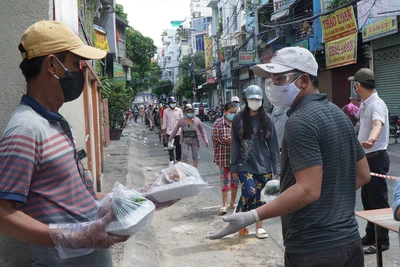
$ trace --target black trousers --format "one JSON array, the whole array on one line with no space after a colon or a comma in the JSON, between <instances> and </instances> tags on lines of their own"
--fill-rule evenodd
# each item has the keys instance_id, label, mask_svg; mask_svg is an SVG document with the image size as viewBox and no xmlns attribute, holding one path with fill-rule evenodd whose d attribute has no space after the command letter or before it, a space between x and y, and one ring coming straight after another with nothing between
<instances>
[{"instance_id":1,"label":"black trousers","mask_svg":"<svg viewBox=\"0 0 400 267\"><path fill-rule=\"evenodd\" d=\"M169 160L172 161L180 161L181 159L181 151L180 136L178 135L174 137L174 142L176 153L176 158L174 154L174 149L168 150L169 152ZM171 135L167 135L169 141L170 136Z\"/></svg>"},{"instance_id":2,"label":"black trousers","mask_svg":"<svg viewBox=\"0 0 400 267\"><path fill-rule=\"evenodd\" d=\"M358 242L352 244L337 248L325 251L315 252L304 254L289 254L285 252L285 267L351 267L364 267L364 254L361 241L356 241Z\"/></svg>"},{"instance_id":3,"label":"black trousers","mask_svg":"<svg viewBox=\"0 0 400 267\"><path fill-rule=\"evenodd\" d=\"M373 176L372 175L369 183L364 185L361 190L361 194L364 210L370 210L384 208L389 208L390 206L388 202L388 192L387 183L386 179L381 178ZM367 153L367 158L370 170L372 172L380 174L385 174L389 171L390 161L389 156L385 149L381 151L375 152L372 156ZM369 241L375 241L375 237L374 224L368 222L366 229L366 236ZM389 236L388 234L389 230L379 227L382 245L389 245Z\"/></svg>"}]
</instances>

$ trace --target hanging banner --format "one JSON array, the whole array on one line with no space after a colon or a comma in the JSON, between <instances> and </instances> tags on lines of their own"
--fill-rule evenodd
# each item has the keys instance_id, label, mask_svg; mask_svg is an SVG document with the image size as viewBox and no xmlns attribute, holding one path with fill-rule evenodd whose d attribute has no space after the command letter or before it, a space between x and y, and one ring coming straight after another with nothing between
<instances>
[{"instance_id":1,"label":"hanging banner","mask_svg":"<svg viewBox=\"0 0 400 267\"><path fill-rule=\"evenodd\" d=\"M329 42L335 40L348 36L357 32L357 26L353 8L354 7L350 6L338 10L330 15L322 16L320 18L322 29L323 34L325 42Z\"/></svg>"},{"instance_id":2,"label":"hanging banner","mask_svg":"<svg viewBox=\"0 0 400 267\"><path fill-rule=\"evenodd\" d=\"M103 33L102 31L95 29L94 30L94 47L98 48L107 52L109 52L109 49L107 37L106 33Z\"/></svg>"},{"instance_id":3,"label":"hanging banner","mask_svg":"<svg viewBox=\"0 0 400 267\"><path fill-rule=\"evenodd\" d=\"M354 34L334 41L325 44L326 68L329 69L347 65L357 63L357 33Z\"/></svg>"},{"instance_id":4,"label":"hanging banner","mask_svg":"<svg viewBox=\"0 0 400 267\"><path fill-rule=\"evenodd\" d=\"M376 0L362 0L357 3L358 24L360 29L362 28L362 34L363 42L365 42L398 32L397 16L400 15L400 1L392 0L394 1Z\"/></svg>"},{"instance_id":5,"label":"hanging banner","mask_svg":"<svg viewBox=\"0 0 400 267\"><path fill-rule=\"evenodd\" d=\"M209 68L211 66L212 52L212 39L210 37L206 36L204 36L205 50L205 68Z\"/></svg>"}]
</instances>

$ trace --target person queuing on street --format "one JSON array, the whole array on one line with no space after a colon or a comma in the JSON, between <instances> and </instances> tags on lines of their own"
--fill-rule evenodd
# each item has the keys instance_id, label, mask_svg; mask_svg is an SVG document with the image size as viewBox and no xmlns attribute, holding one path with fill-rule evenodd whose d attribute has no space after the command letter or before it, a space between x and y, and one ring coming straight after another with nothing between
<instances>
[{"instance_id":1,"label":"person queuing on street","mask_svg":"<svg viewBox=\"0 0 400 267\"><path fill-rule=\"evenodd\" d=\"M146 117L149 123L150 132L151 131L155 130L154 129L154 124L153 109L154 109L153 104L150 103L146 111Z\"/></svg>"},{"instance_id":2,"label":"person queuing on street","mask_svg":"<svg viewBox=\"0 0 400 267\"><path fill-rule=\"evenodd\" d=\"M187 104L184 113L185 116L181 118L170 135L169 138L169 142L172 142L179 130L180 132L180 139L182 154L181 161L187 163L189 155L189 150L191 150L192 154L193 165L196 169L198 167L199 159L200 159L199 150L201 141L203 140L207 148L209 145L208 139L201 120L194 115L194 109L191 104Z\"/></svg>"},{"instance_id":3,"label":"person queuing on street","mask_svg":"<svg viewBox=\"0 0 400 267\"><path fill-rule=\"evenodd\" d=\"M388 110L385 103L378 95L375 89L375 79L374 74L370 69L362 68L353 76L348 79L355 82L354 87L355 91L363 100L359 110L360 124L360 128L358 138L365 152L371 172L382 174L386 174L389 170L390 162L389 156L386 150L389 142L389 118ZM389 208L387 181L379 177L371 176L370 182L364 185L361 190L361 194L364 210L368 210L384 208ZM366 235L361 239L364 246L370 246L363 251L367 254L376 254L374 224L368 223L366 227ZM388 250L390 245L388 230L384 228L379 227L382 251Z\"/></svg>"},{"instance_id":4,"label":"person queuing on street","mask_svg":"<svg viewBox=\"0 0 400 267\"><path fill-rule=\"evenodd\" d=\"M130 126L132 125L133 111L134 110L130 109L126 112L125 117L125 119L129 127Z\"/></svg>"},{"instance_id":5,"label":"person queuing on street","mask_svg":"<svg viewBox=\"0 0 400 267\"><path fill-rule=\"evenodd\" d=\"M335 105L327 100L327 95L319 93L317 76L318 66L313 54L306 49L298 47L287 47L277 51L269 63L257 65L253 68L255 75L266 79L267 97L274 106L290 108L282 142L281 173L280 181L281 191L280 195L272 201L256 209L224 217L224 221L230 222L221 232L209 235L211 239L220 238L260 220L281 216L285 253L285 267L315 267L319 266L330 267L364 267L364 256L362 245L354 212L356 199L356 190L371 180L368 163L363 150L354 133L353 126L345 114Z\"/></svg>"},{"instance_id":6,"label":"person queuing on street","mask_svg":"<svg viewBox=\"0 0 400 267\"><path fill-rule=\"evenodd\" d=\"M141 106L139 110L139 115L141 119L141 122L144 123L145 123L144 116L145 118L145 113L144 106Z\"/></svg>"},{"instance_id":7,"label":"person queuing on street","mask_svg":"<svg viewBox=\"0 0 400 267\"><path fill-rule=\"evenodd\" d=\"M154 123L154 127L155 133L158 135L159 139L160 144L162 141L162 135L160 121L160 110L158 106L159 105L156 105L153 110L153 114L152 115Z\"/></svg>"},{"instance_id":8,"label":"person queuing on street","mask_svg":"<svg viewBox=\"0 0 400 267\"><path fill-rule=\"evenodd\" d=\"M279 177L280 152L275 128L270 117L262 106L263 102L263 91L258 85L252 85L246 88L246 108L234 116L232 123L231 158L230 171L235 179L239 178L241 185L241 195L235 212L245 212L259 207L264 204L261 200L261 192L268 181ZM262 225L262 221L256 222L256 237L261 239L269 237ZM248 232L247 228L243 230Z\"/></svg>"},{"instance_id":9,"label":"person queuing on street","mask_svg":"<svg viewBox=\"0 0 400 267\"><path fill-rule=\"evenodd\" d=\"M287 120L288 120L287 112L289 109L290 108L273 107L272 113L271 114L271 118L274 124L276 131L278 139L279 147L281 148L283 136L284 136L285 125Z\"/></svg>"},{"instance_id":10,"label":"person queuing on street","mask_svg":"<svg viewBox=\"0 0 400 267\"><path fill-rule=\"evenodd\" d=\"M92 181L81 163L82 154L75 149L75 140L68 122L59 114L59 110L64 103L76 100L84 90L85 78L79 62L84 59L100 59L106 57L107 52L85 45L70 27L61 22L43 20L32 25L25 31L20 40L19 49L23 59L19 66L27 82L27 90L19 105L12 114L1 136L0 145L0 234L29 243L31 248L32 266L81 266L112 267L111 250L107 248L118 242L125 241L127 237L120 237L106 233L106 225L115 218L112 212L96 222L85 227L79 234L48 226L52 224L76 223L94 221L98 207L96 201L104 197L105 193L95 193ZM96 250L86 255L65 260L60 258L55 247L78 248L92 248Z\"/></svg>"},{"instance_id":11,"label":"person queuing on street","mask_svg":"<svg viewBox=\"0 0 400 267\"><path fill-rule=\"evenodd\" d=\"M400 179L398 179L395 184L393 196L393 202L392 207L394 215L394 219L397 221L400 221ZM399 228L398 239L399 245L400 243L400 230Z\"/></svg>"},{"instance_id":12,"label":"person queuing on street","mask_svg":"<svg viewBox=\"0 0 400 267\"><path fill-rule=\"evenodd\" d=\"M200 103L198 110L198 115L201 121L204 121L205 109L203 105L203 103Z\"/></svg>"},{"instance_id":13,"label":"person queuing on street","mask_svg":"<svg viewBox=\"0 0 400 267\"><path fill-rule=\"evenodd\" d=\"M349 118L353 124L355 131L355 132L358 137L359 129L359 110L361 103L361 97L357 95L349 97L350 103L349 103L344 106L343 106L342 110Z\"/></svg>"},{"instance_id":14,"label":"person queuing on street","mask_svg":"<svg viewBox=\"0 0 400 267\"><path fill-rule=\"evenodd\" d=\"M237 112L237 107L236 103L232 102L227 102L224 107L224 116L216 120L213 125L212 133L212 137L214 153L214 161L216 165L220 168L220 178L222 197L222 206L220 210L220 214L223 215L227 213L228 194L231 190L231 196L229 208L234 209L235 207L237 193L239 182L238 177L234 178L231 174L230 169L230 153L231 135L232 121L234 117Z\"/></svg>"},{"instance_id":15,"label":"person queuing on street","mask_svg":"<svg viewBox=\"0 0 400 267\"><path fill-rule=\"evenodd\" d=\"M240 100L238 96L232 96L230 101L234 103L235 103L235 104L237 108L237 112L240 112L241 110L240 104Z\"/></svg>"},{"instance_id":16,"label":"person queuing on street","mask_svg":"<svg viewBox=\"0 0 400 267\"><path fill-rule=\"evenodd\" d=\"M139 110L137 106L136 105L133 107L133 111L134 123L137 123L137 119L139 115Z\"/></svg>"},{"instance_id":17,"label":"person queuing on street","mask_svg":"<svg viewBox=\"0 0 400 267\"><path fill-rule=\"evenodd\" d=\"M167 137L167 140L169 140L172 133L179 121L183 118L183 114L181 109L176 106L176 101L175 97L169 97L168 102L169 108L164 110L163 119L162 129L163 133L163 137ZM178 131L174 137L174 144L176 152L176 157L174 154L174 148L168 149L169 153L169 162L179 162L181 159L181 148L180 135L180 131Z\"/></svg>"},{"instance_id":18,"label":"person queuing on street","mask_svg":"<svg viewBox=\"0 0 400 267\"><path fill-rule=\"evenodd\" d=\"M162 130L163 120L164 112L168 107L168 103L164 103L160 110L160 126ZM166 135L162 135L162 139L164 150L167 150L168 143L168 139Z\"/></svg>"}]
</instances>

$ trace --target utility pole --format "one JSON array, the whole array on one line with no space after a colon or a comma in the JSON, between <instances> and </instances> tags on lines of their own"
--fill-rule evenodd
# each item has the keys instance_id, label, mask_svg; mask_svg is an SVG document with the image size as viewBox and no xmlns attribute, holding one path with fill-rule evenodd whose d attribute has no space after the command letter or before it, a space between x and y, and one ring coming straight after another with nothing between
<instances>
[{"instance_id":1,"label":"utility pole","mask_svg":"<svg viewBox=\"0 0 400 267\"><path fill-rule=\"evenodd\" d=\"M260 62L258 47L259 26L258 13L258 0L253 0L253 7L252 7L254 11L254 40L255 58L256 64L259 64ZM262 83L261 78L257 77L255 83L259 86L261 87Z\"/></svg>"},{"instance_id":2,"label":"utility pole","mask_svg":"<svg viewBox=\"0 0 400 267\"><path fill-rule=\"evenodd\" d=\"M196 95L197 95L196 91L197 87L196 89L195 71L195 63L194 59L193 50L194 49L190 48L190 54L191 66L190 70L192 78L193 93L193 97L194 103L196 100Z\"/></svg>"}]
</instances>

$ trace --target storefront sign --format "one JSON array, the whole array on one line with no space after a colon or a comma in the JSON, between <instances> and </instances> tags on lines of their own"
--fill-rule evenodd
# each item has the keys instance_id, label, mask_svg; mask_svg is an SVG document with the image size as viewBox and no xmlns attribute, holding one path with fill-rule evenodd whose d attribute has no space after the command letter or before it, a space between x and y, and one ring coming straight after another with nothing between
<instances>
[{"instance_id":1,"label":"storefront sign","mask_svg":"<svg viewBox=\"0 0 400 267\"><path fill-rule=\"evenodd\" d=\"M212 39L210 37L206 36L204 36L205 48L205 67L208 68L211 66L212 52Z\"/></svg>"},{"instance_id":2,"label":"storefront sign","mask_svg":"<svg viewBox=\"0 0 400 267\"><path fill-rule=\"evenodd\" d=\"M320 19L322 25L322 29L325 42L329 42L335 40L348 36L357 32L357 26L353 8L354 7L350 6L345 8L340 9L333 13L329 15L325 16L321 16Z\"/></svg>"},{"instance_id":3,"label":"storefront sign","mask_svg":"<svg viewBox=\"0 0 400 267\"><path fill-rule=\"evenodd\" d=\"M249 77L249 69L246 65L246 67L243 67L239 69L239 80L244 80L249 79L250 75Z\"/></svg>"},{"instance_id":4,"label":"storefront sign","mask_svg":"<svg viewBox=\"0 0 400 267\"><path fill-rule=\"evenodd\" d=\"M292 44L292 47L303 47L301 48L309 49L309 45L308 40L309 39L305 40Z\"/></svg>"},{"instance_id":5,"label":"storefront sign","mask_svg":"<svg viewBox=\"0 0 400 267\"><path fill-rule=\"evenodd\" d=\"M117 62L114 62L113 65L113 70L114 80L119 81L125 81L125 71L122 65Z\"/></svg>"},{"instance_id":6,"label":"storefront sign","mask_svg":"<svg viewBox=\"0 0 400 267\"><path fill-rule=\"evenodd\" d=\"M325 44L326 66L327 69L334 68L347 65L357 63L357 33Z\"/></svg>"},{"instance_id":7,"label":"storefront sign","mask_svg":"<svg viewBox=\"0 0 400 267\"><path fill-rule=\"evenodd\" d=\"M357 3L358 23L359 27L362 28L362 32L363 42L369 41L375 39L398 32L397 16L400 15L400 1L392 0L394 1L376 0L362 0Z\"/></svg>"},{"instance_id":8,"label":"storefront sign","mask_svg":"<svg viewBox=\"0 0 400 267\"><path fill-rule=\"evenodd\" d=\"M108 52L109 52L109 47L107 37L107 35L101 31L94 29L94 45L95 47L105 51Z\"/></svg>"},{"instance_id":9,"label":"storefront sign","mask_svg":"<svg viewBox=\"0 0 400 267\"><path fill-rule=\"evenodd\" d=\"M365 42L382 37L388 35L393 34L398 32L397 19L397 17L388 17L390 18L383 19L370 24L365 26L362 30L362 34L363 42Z\"/></svg>"},{"instance_id":10,"label":"storefront sign","mask_svg":"<svg viewBox=\"0 0 400 267\"><path fill-rule=\"evenodd\" d=\"M239 52L239 65L242 66L249 66L254 64L254 55L252 53L246 52Z\"/></svg>"}]
</instances>

